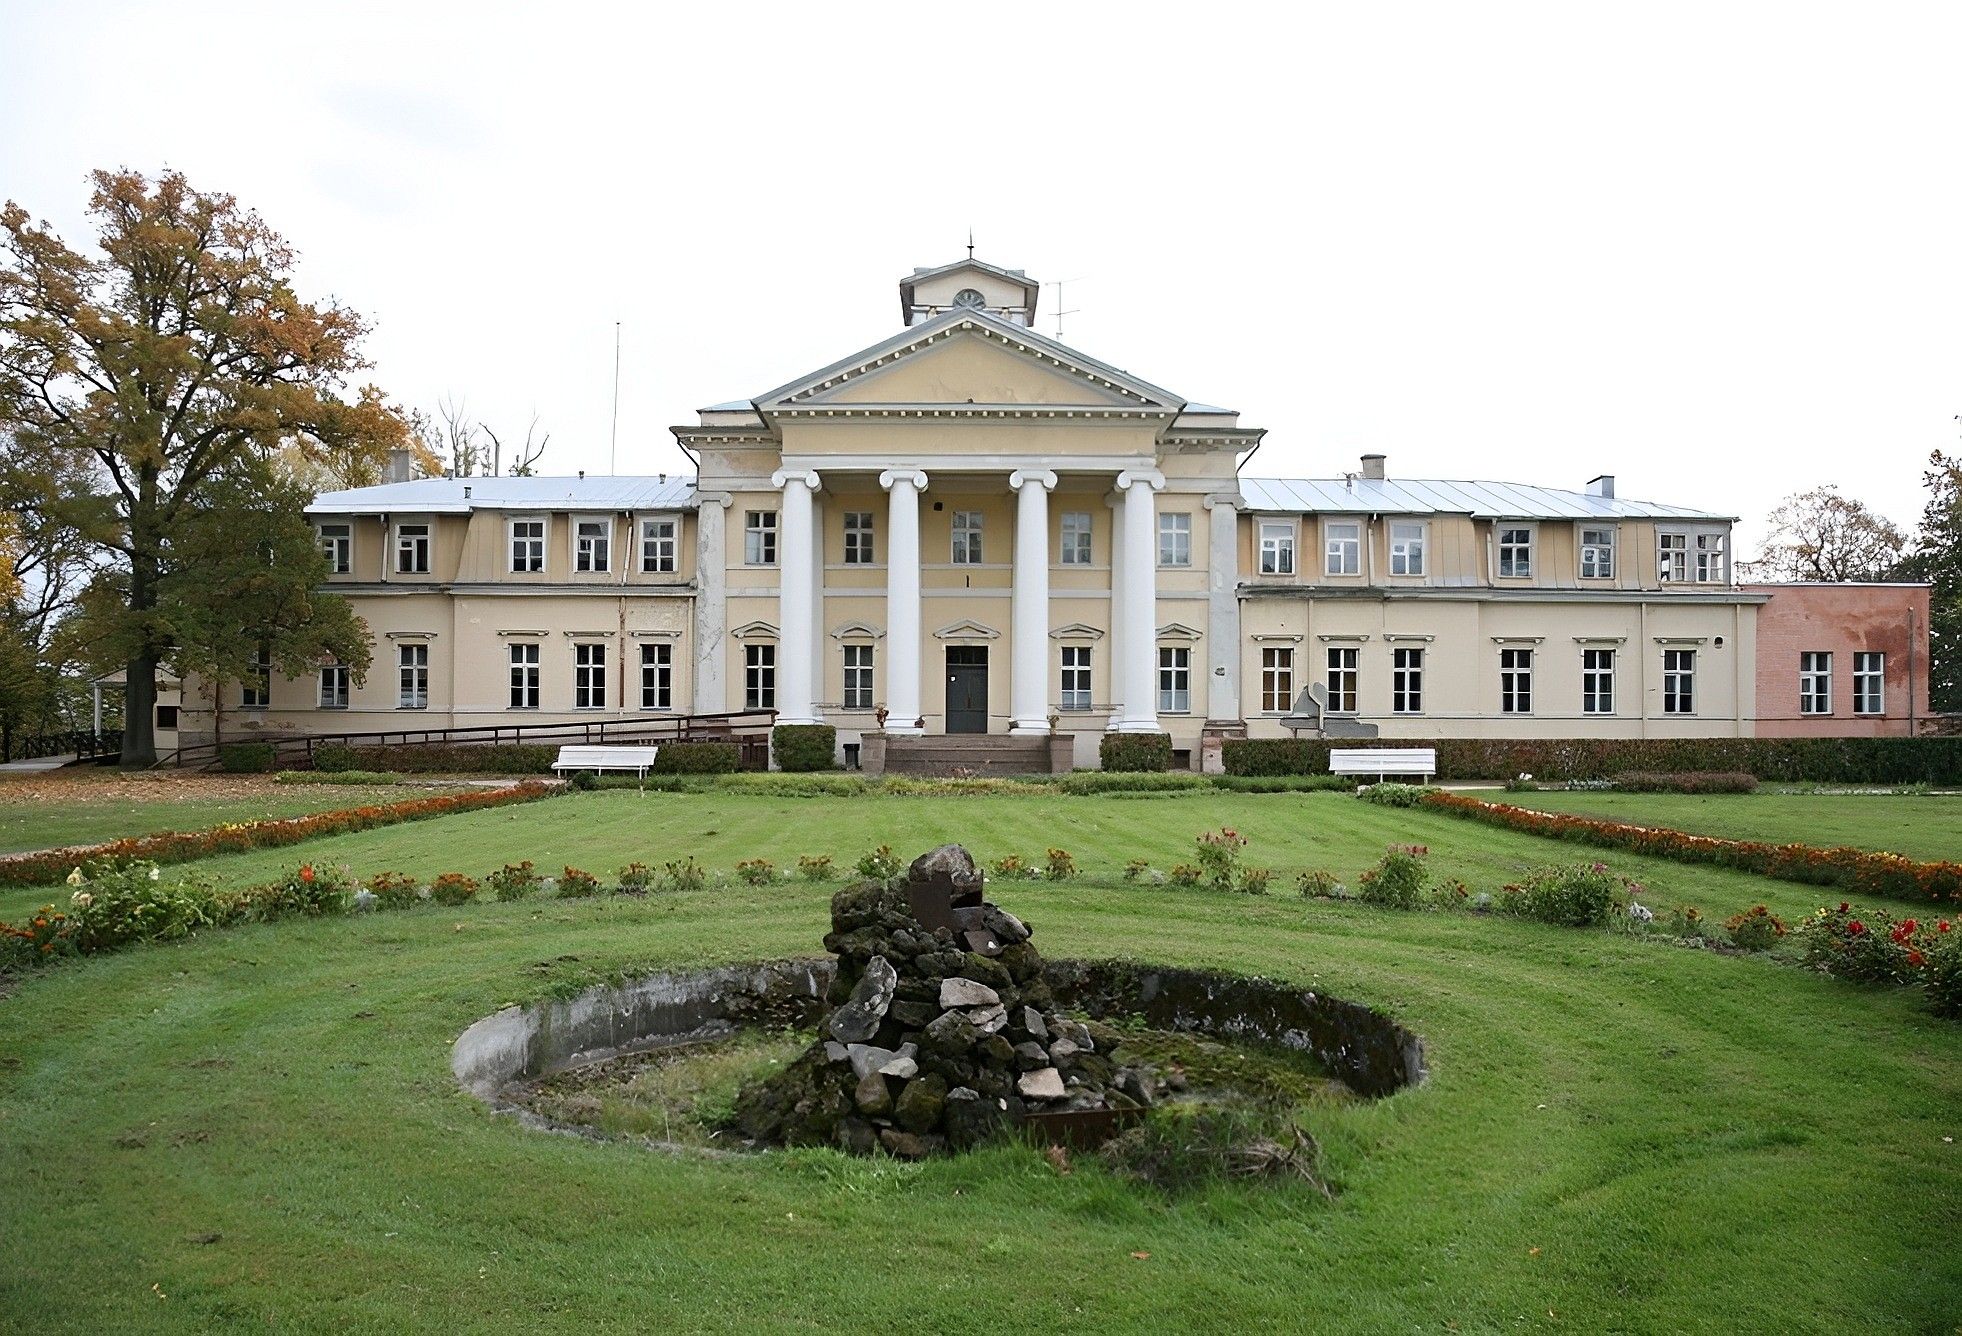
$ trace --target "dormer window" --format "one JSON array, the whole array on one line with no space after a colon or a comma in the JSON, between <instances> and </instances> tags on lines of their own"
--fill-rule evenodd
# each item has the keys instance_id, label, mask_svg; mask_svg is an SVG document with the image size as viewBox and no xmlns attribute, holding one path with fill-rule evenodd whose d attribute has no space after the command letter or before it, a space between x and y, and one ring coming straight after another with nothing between
<instances>
[{"instance_id":1,"label":"dormer window","mask_svg":"<svg viewBox=\"0 0 1962 1336\"><path fill-rule=\"evenodd\" d=\"M963 288L954 295L954 304L959 307L970 308L979 308L985 305L984 295L978 290L971 288Z\"/></svg>"}]
</instances>

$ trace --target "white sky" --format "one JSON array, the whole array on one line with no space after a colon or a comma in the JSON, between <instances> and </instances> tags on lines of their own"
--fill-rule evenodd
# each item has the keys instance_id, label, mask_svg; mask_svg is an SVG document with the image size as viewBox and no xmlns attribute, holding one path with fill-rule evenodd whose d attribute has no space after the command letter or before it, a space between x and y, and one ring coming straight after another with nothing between
<instances>
[{"instance_id":1,"label":"white sky","mask_svg":"<svg viewBox=\"0 0 1962 1336\"><path fill-rule=\"evenodd\" d=\"M82 241L86 172L95 166L175 167L256 207L302 251L302 294L336 296L373 318L374 379L400 401L429 408L449 394L510 436L536 411L552 434L547 471L607 468L614 321L624 324L620 471L686 470L665 428L707 403L752 395L896 332L898 277L960 256L971 224L981 258L1069 284L1068 343L1271 431L1249 473L1331 475L1380 450L1394 476L1493 477L1576 488L1598 471L1618 474L1621 493L1758 518L1785 493L1831 480L1906 525L1920 512L1920 467L1931 448L1953 448L1962 404L1961 83L1953 74L1962 10L1952 5L1064 5L281 5L0 3L0 190Z\"/></svg>"}]
</instances>

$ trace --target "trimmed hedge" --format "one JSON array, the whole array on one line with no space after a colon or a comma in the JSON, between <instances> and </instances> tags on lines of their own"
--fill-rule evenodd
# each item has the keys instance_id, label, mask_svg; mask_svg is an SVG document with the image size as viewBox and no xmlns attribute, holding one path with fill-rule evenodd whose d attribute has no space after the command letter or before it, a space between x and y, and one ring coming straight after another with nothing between
<instances>
[{"instance_id":1,"label":"trimmed hedge","mask_svg":"<svg viewBox=\"0 0 1962 1336\"><path fill-rule=\"evenodd\" d=\"M1613 786L1620 791L1643 793L1718 794L1747 794L1757 791L1759 781L1749 773L1714 772L1663 773L1631 771L1615 776Z\"/></svg>"},{"instance_id":2,"label":"trimmed hedge","mask_svg":"<svg viewBox=\"0 0 1962 1336\"><path fill-rule=\"evenodd\" d=\"M773 755L779 769L786 772L816 772L836 769L836 728L828 724L786 725L774 727L771 742Z\"/></svg>"},{"instance_id":3,"label":"trimmed hedge","mask_svg":"<svg viewBox=\"0 0 1962 1336\"><path fill-rule=\"evenodd\" d=\"M648 773L671 775L737 773L741 767L741 751L737 744L716 742L661 744Z\"/></svg>"},{"instance_id":4,"label":"trimmed hedge","mask_svg":"<svg viewBox=\"0 0 1962 1336\"><path fill-rule=\"evenodd\" d=\"M477 773L511 775L549 774L559 749L556 745L503 743L478 745L446 744L348 747L335 745L317 747L313 754L315 769L330 772L360 770L417 773Z\"/></svg>"},{"instance_id":5,"label":"trimmed hedge","mask_svg":"<svg viewBox=\"0 0 1962 1336\"><path fill-rule=\"evenodd\" d=\"M272 770L275 759L275 747L270 742L229 743L219 747L219 769L225 773L264 773Z\"/></svg>"},{"instance_id":6,"label":"trimmed hedge","mask_svg":"<svg viewBox=\"0 0 1962 1336\"><path fill-rule=\"evenodd\" d=\"M1225 772L1248 776L1326 773L1332 746L1435 747L1440 781L1505 779L1525 772L1543 780L1611 779L1626 772L1745 772L1763 781L1894 785L1916 783L1962 785L1962 736L1910 738L1501 739L1379 739L1374 741L1299 739L1235 739L1222 744Z\"/></svg>"},{"instance_id":7,"label":"trimmed hedge","mask_svg":"<svg viewBox=\"0 0 1962 1336\"><path fill-rule=\"evenodd\" d=\"M1173 750L1170 735L1162 733L1106 733L1100 742L1099 751L1101 766L1105 771L1167 771L1171 768Z\"/></svg>"}]
</instances>

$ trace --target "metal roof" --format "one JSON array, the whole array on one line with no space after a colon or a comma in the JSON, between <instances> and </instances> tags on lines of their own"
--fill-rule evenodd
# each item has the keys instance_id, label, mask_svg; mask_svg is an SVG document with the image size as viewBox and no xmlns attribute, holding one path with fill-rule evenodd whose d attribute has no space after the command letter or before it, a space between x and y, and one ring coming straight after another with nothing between
<instances>
[{"instance_id":1,"label":"metal roof","mask_svg":"<svg viewBox=\"0 0 1962 1336\"><path fill-rule=\"evenodd\" d=\"M1721 521L1736 517L1656 503L1506 482L1409 479L1299 479L1241 478L1240 490L1250 510L1299 513L1464 514L1479 518L1558 519L1616 519L1663 518Z\"/></svg>"},{"instance_id":2,"label":"metal roof","mask_svg":"<svg viewBox=\"0 0 1962 1336\"><path fill-rule=\"evenodd\" d=\"M428 478L318 494L308 509L309 514L436 513L467 513L474 509L505 510L644 510L693 508L695 501L695 480L685 475L665 476L513 477Z\"/></svg>"}]
</instances>

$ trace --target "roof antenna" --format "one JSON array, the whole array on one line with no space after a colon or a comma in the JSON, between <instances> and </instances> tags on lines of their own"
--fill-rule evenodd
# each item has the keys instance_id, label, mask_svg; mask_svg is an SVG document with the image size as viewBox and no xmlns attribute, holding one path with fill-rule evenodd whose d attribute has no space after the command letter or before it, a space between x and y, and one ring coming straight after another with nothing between
<instances>
[{"instance_id":1,"label":"roof antenna","mask_svg":"<svg viewBox=\"0 0 1962 1336\"><path fill-rule=\"evenodd\" d=\"M975 246L974 233L970 224L969 235L967 243L968 259L971 261L974 257Z\"/></svg>"},{"instance_id":2,"label":"roof antenna","mask_svg":"<svg viewBox=\"0 0 1962 1336\"><path fill-rule=\"evenodd\" d=\"M616 349L613 386L612 417L610 435L610 456L609 473L617 477L617 430L620 372L621 323L616 321Z\"/></svg>"},{"instance_id":3,"label":"roof antenna","mask_svg":"<svg viewBox=\"0 0 1962 1336\"><path fill-rule=\"evenodd\" d=\"M1079 308L1065 309L1064 291L1066 283L1083 281L1083 275L1065 280L1058 280L1053 283L1057 294L1057 309L1054 314L1057 322L1055 337L1059 342L1063 340L1063 321L1065 316L1079 313Z\"/></svg>"}]
</instances>

